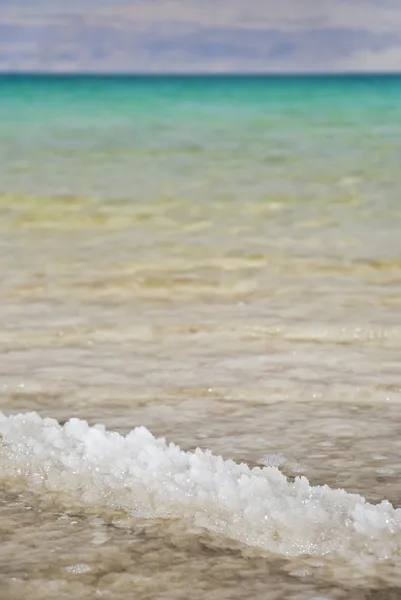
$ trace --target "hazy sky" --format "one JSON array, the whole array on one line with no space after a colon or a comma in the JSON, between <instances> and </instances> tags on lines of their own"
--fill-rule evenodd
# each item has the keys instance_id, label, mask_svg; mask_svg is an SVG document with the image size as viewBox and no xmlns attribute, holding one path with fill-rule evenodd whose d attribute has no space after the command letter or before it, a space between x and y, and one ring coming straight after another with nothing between
<instances>
[{"instance_id":1,"label":"hazy sky","mask_svg":"<svg viewBox=\"0 0 401 600\"><path fill-rule=\"evenodd\" d=\"M145 71L156 72L209 71L213 72L242 71L298 72L303 71L401 71L401 0L0 0L0 71L7 71Z\"/></svg>"}]
</instances>

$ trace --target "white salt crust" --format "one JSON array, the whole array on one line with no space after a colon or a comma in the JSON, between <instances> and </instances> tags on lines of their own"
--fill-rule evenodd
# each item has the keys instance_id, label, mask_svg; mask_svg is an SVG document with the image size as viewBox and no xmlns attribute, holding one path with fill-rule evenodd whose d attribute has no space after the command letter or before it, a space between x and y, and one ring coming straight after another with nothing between
<instances>
[{"instance_id":1,"label":"white salt crust","mask_svg":"<svg viewBox=\"0 0 401 600\"><path fill-rule=\"evenodd\" d=\"M106 431L102 424L91 427L84 421L72 419L62 426L52 419L43 419L35 413L6 416L0 413L0 475L2 479L25 478L30 486L40 486L48 490L66 493L94 507L109 507L122 509L134 516L153 518L181 518L251 546L283 556L336 556L363 567L387 559L401 560L401 509L395 509L387 500L378 505L370 504L361 496L323 486L311 486L305 477L299 477L292 483L276 467L254 468L215 456L209 451L184 452L178 446L156 438L144 427L138 427L124 437L117 433Z\"/></svg>"}]
</instances>

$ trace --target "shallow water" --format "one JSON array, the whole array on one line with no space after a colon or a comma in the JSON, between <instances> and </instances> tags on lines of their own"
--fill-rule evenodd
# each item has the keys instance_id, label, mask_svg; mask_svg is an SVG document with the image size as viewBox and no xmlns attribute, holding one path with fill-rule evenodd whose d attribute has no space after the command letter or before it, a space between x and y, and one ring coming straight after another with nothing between
<instances>
[{"instance_id":1,"label":"shallow water","mask_svg":"<svg viewBox=\"0 0 401 600\"><path fill-rule=\"evenodd\" d=\"M0 338L1 411L8 414L30 411L64 422L74 416L125 434L139 425L191 452L198 446L251 467L277 463L289 480L304 474L312 486L325 485L360 494L374 504L386 498L397 508L401 506L400 457L401 248L399 194L399 82L360 87L354 82L337 84L336 93L319 93L319 81L299 94L256 88L218 88L210 81L197 104L198 90L179 88L141 89L140 102L129 86L106 81L88 85L100 86L92 100L82 81L64 89L47 81L31 83L30 96L19 95L20 103L1 103L0 246L2 334ZM3 598L187 598L342 598L400 598L401 533L387 529L370 542L377 550L357 567L347 558L356 538L351 532L334 555L289 557L286 545L276 554L196 525L191 512L169 519L133 517L100 501L82 502L72 493L46 490L11 475L0 451L0 582ZM393 555L379 561L377 547L392 542ZM9 98L16 95L16 82L7 81ZM146 93L155 105L146 107Z\"/></svg>"}]
</instances>

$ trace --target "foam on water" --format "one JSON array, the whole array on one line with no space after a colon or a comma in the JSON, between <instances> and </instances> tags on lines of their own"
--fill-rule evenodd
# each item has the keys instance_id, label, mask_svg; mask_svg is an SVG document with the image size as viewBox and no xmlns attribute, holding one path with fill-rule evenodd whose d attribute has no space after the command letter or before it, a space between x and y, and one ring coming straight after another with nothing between
<instances>
[{"instance_id":1,"label":"foam on water","mask_svg":"<svg viewBox=\"0 0 401 600\"><path fill-rule=\"evenodd\" d=\"M389 559L399 561L401 557L401 509L395 509L387 500L378 505L370 504L361 496L323 486L311 486L306 478L300 477L290 482L276 467L254 468L215 456L209 451L184 452L178 446L156 438L144 427L137 427L126 436L106 431L102 424L91 427L84 421L72 419L63 426L53 419L43 419L35 413L6 416L0 413L0 475L2 479L25 478L30 485L68 494L95 507L111 507L125 510L134 516L153 518L181 518L249 545L283 556L334 556L362 568Z\"/></svg>"}]
</instances>

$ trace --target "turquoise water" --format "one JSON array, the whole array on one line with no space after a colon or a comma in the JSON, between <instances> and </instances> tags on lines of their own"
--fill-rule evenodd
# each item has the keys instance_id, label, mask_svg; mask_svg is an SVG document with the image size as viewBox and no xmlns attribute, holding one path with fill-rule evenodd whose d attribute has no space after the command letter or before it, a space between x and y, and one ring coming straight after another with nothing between
<instances>
[{"instance_id":1,"label":"turquoise water","mask_svg":"<svg viewBox=\"0 0 401 600\"><path fill-rule=\"evenodd\" d=\"M386 185L386 197L395 201L400 157L401 78L393 77L296 78L228 77L159 78L1 77L0 82L0 151L1 155L0 188L3 192L86 194L109 197L125 197L134 194L136 200L150 200L157 194L172 195L182 193L195 200L213 193L251 201L267 200L274 194L294 194L294 185L300 198L314 199L333 193L329 186L346 177L360 177L364 193L371 197Z\"/></svg>"},{"instance_id":2,"label":"turquoise water","mask_svg":"<svg viewBox=\"0 0 401 600\"><path fill-rule=\"evenodd\" d=\"M4 599L108 596L112 598L186 597L330 599L398 598L401 585L400 365L401 345L401 77L94 77L0 76L0 315L4 324L0 342L0 410L9 415L30 410L64 423L73 416L124 434L138 425L179 445L187 454L176 453L140 430L125 441L74 422L63 429L32 416L23 421L0 417L0 583ZM267 467L263 473L236 469L229 460ZM224 457L225 461L192 454L197 445ZM288 482L268 468L277 464ZM198 464L198 471L187 473L185 464ZM308 481L291 483L302 474Z\"/></svg>"}]
</instances>

